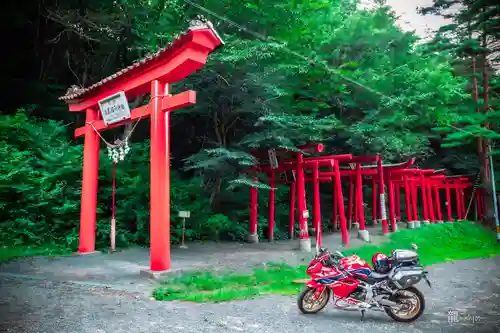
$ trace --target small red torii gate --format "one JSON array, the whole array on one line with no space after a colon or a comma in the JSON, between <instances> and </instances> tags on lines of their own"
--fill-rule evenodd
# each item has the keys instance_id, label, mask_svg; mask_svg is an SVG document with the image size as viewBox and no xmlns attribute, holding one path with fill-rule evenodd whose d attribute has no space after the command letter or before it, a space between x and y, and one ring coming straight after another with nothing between
<instances>
[{"instance_id":1,"label":"small red torii gate","mask_svg":"<svg viewBox=\"0 0 500 333\"><path fill-rule=\"evenodd\" d=\"M75 130L75 137L84 136L84 153L79 245L78 252L84 254L95 252L95 236L100 136L98 132L124 125L132 121L150 117L151 142L150 147L150 168L151 172L150 187L150 271L154 273L171 269L170 254L170 142L169 125L170 111L196 103L196 91L186 91L172 96L169 90L170 84L180 81L204 66L210 53L224 43L210 23L201 18L191 22L188 30L176 38L168 45L149 57L143 59L87 88L69 89L66 95L59 98L68 104L70 112L86 112L86 125ZM107 125L98 109L98 102L117 93L124 93L128 100L151 92L150 103L131 110L129 119Z\"/></svg>"}]
</instances>

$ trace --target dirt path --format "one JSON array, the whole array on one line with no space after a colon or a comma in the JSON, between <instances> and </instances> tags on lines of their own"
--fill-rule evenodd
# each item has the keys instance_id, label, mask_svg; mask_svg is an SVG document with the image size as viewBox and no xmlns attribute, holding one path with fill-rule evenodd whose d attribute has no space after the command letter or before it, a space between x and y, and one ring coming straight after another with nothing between
<instances>
[{"instance_id":1,"label":"dirt path","mask_svg":"<svg viewBox=\"0 0 500 333\"><path fill-rule=\"evenodd\" d=\"M155 302L141 294L123 291L113 291L103 287L26 278L23 274L19 276L0 274L0 332L17 333L62 333L179 332L215 332L260 332L332 332L339 333L364 332L369 333L426 332L466 332L475 333L500 331L499 319L500 309L500 257L489 259L473 260L437 265L430 268L430 276L433 283L433 290L422 284L418 285L427 297L427 306L424 316L414 324L397 324L381 313L368 313L364 323L359 322L359 313L342 312L329 308L319 315L305 316L298 313L294 297L269 296L253 300L218 304L197 304L177 302ZM448 310L458 312L458 322L449 322Z\"/></svg>"}]
</instances>

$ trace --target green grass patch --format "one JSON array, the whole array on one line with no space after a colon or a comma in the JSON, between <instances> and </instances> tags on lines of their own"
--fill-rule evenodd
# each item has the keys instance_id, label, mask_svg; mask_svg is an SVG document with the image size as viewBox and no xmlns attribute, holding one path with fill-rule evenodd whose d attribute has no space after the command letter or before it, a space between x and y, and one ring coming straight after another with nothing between
<instances>
[{"instance_id":1,"label":"green grass patch","mask_svg":"<svg viewBox=\"0 0 500 333\"><path fill-rule=\"evenodd\" d=\"M306 264L294 267L284 264L270 263L263 267L256 268L249 274L198 272L187 273L171 278L154 291L153 295L156 300L180 300L196 302L218 302L234 300L249 299L262 295L273 294L294 295L298 293L303 286L292 281L306 278L305 272ZM496 242L495 234L478 224L464 221L452 223L425 225L419 229L404 229L390 235L389 240L382 245L366 245L356 249L343 251L347 255L356 254L370 262L371 256L378 251L388 254L395 249L410 249L412 243L417 244L419 254L422 264L427 266L438 263L463 259L482 258L500 255L500 246Z\"/></svg>"},{"instance_id":2,"label":"green grass patch","mask_svg":"<svg viewBox=\"0 0 500 333\"><path fill-rule=\"evenodd\" d=\"M411 243L417 244L419 256L422 264L425 266L456 260L488 257L500 254L500 246L496 241L495 235L492 231L485 228L482 225L466 221L451 223L424 225L419 229L403 229L390 235L389 241L377 246L367 245L357 249L351 250L346 250L345 254L351 254L355 253L365 260L370 260L374 252L382 252L388 254L394 249L411 249Z\"/></svg>"},{"instance_id":3,"label":"green grass patch","mask_svg":"<svg viewBox=\"0 0 500 333\"><path fill-rule=\"evenodd\" d=\"M294 267L284 264L278 264L270 263L263 267L255 268L251 274L236 274L232 273L220 274L209 272L194 272L186 273L168 280L160 287L155 290L153 295L156 300L180 300L198 302L217 302L241 299L248 299L260 295L272 293L287 294L295 294L302 287L292 282L296 279L305 278L304 274L305 266L300 268Z\"/></svg>"},{"instance_id":4,"label":"green grass patch","mask_svg":"<svg viewBox=\"0 0 500 333\"><path fill-rule=\"evenodd\" d=\"M0 246L0 262L5 262L24 257L41 256L52 256L71 255L71 250L59 246L51 245L46 245L44 246L38 246L34 247L28 246Z\"/></svg>"}]
</instances>

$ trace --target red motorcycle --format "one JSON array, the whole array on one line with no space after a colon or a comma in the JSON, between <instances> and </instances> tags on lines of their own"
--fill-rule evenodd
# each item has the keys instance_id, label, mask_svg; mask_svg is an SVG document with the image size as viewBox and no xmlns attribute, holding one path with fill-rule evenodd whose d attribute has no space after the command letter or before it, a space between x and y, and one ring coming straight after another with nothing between
<instances>
[{"instance_id":1,"label":"red motorcycle","mask_svg":"<svg viewBox=\"0 0 500 333\"><path fill-rule=\"evenodd\" d=\"M346 310L360 310L362 321L366 310L385 311L393 320L401 322L412 322L421 316L425 307L424 296L414 285L424 279L430 287L431 285L427 277L428 272L420 265L416 245L413 246L414 251L406 250L394 250L389 257L381 253L376 253L372 258L373 270L369 264L356 255L346 257L340 252L331 253L326 249L320 249L308 266L306 272L311 278L299 295L297 304L301 312L305 314L313 314L322 310L332 297L335 308Z\"/></svg>"}]
</instances>

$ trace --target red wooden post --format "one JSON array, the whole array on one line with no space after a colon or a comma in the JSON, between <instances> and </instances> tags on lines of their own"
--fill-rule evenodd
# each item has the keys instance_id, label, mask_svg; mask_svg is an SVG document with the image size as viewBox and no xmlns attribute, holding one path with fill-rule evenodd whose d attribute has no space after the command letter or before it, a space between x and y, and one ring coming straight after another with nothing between
<instances>
[{"instance_id":1,"label":"red wooden post","mask_svg":"<svg viewBox=\"0 0 500 333\"><path fill-rule=\"evenodd\" d=\"M433 200L432 187L432 181L433 180L429 179L428 180L426 183L427 187L426 190L428 197L428 205L430 222L433 223L435 223L435 209Z\"/></svg>"},{"instance_id":2,"label":"red wooden post","mask_svg":"<svg viewBox=\"0 0 500 333\"><path fill-rule=\"evenodd\" d=\"M268 240L273 242L274 238L275 216L275 193L276 181L275 172L271 170L270 175L270 187L271 187L268 200L269 200L268 204L269 208L268 227Z\"/></svg>"},{"instance_id":3,"label":"red wooden post","mask_svg":"<svg viewBox=\"0 0 500 333\"><path fill-rule=\"evenodd\" d=\"M464 185L460 186L460 202L462 209L462 219L467 219L467 215L466 217L467 212L465 206L465 200Z\"/></svg>"},{"instance_id":4,"label":"red wooden post","mask_svg":"<svg viewBox=\"0 0 500 333\"><path fill-rule=\"evenodd\" d=\"M336 197L335 186L335 181L333 178L332 185L333 203L333 207L332 226L333 229L334 231L338 224L337 218L338 214L338 202Z\"/></svg>"},{"instance_id":5,"label":"red wooden post","mask_svg":"<svg viewBox=\"0 0 500 333\"><path fill-rule=\"evenodd\" d=\"M305 191L304 166L303 163L304 159L302 153L296 153L297 165L296 164L297 189L298 211L298 215L300 231L299 235L300 241L300 245L301 249L306 251L310 251L310 242L308 232L307 218L308 218L305 214L307 208L306 204Z\"/></svg>"},{"instance_id":6,"label":"red wooden post","mask_svg":"<svg viewBox=\"0 0 500 333\"><path fill-rule=\"evenodd\" d=\"M347 220L349 230L351 228L353 212L353 181L352 177L349 176L348 191L348 215Z\"/></svg>"},{"instance_id":7,"label":"red wooden post","mask_svg":"<svg viewBox=\"0 0 500 333\"><path fill-rule=\"evenodd\" d=\"M400 192L401 194L401 189L399 184L394 184L395 194L395 201L396 205L395 210L396 208L396 214L397 222L401 222L401 199Z\"/></svg>"},{"instance_id":8,"label":"red wooden post","mask_svg":"<svg viewBox=\"0 0 500 333\"><path fill-rule=\"evenodd\" d=\"M463 219L461 207L461 200L459 187L457 183L455 183L455 193L457 212L457 218L458 220L462 220Z\"/></svg>"},{"instance_id":9,"label":"red wooden post","mask_svg":"<svg viewBox=\"0 0 500 333\"><path fill-rule=\"evenodd\" d=\"M113 161L112 176L112 209L110 237L110 251L115 253L116 249L116 163L117 162Z\"/></svg>"},{"instance_id":10,"label":"red wooden post","mask_svg":"<svg viewBox=\"0 0 500 333\"><path fill-rule=\"evenodd\" d=\"M377 186L376 197L376 201L377 223L380 223L382 220L382 213L380 207L381 209L380 194L379 196L380 188L380 184L375 185Z\"/></svg>"},{"instance_id":11,"label":"red wooden post","mask_svg":"<svg viewBox=\"0 0 500 333\"><path fill-rule=\"evenodd\" d=\"M258 215L258 189L253 186L250 189L250 201L249 224L249 233L247 237L247 241L254 243L258 242L258 235L257 231L258 229L257 225Z\"/></svg>"},{"instance_id":12,"label":"red wooden post","mask_svg":"<svg viewBox=\"0 0 500 333\"><path fill-rule=\"evenodd\" d=\"M373 177L372 180L372 223L374 226L377 222L377 187L375 177Z\"/></svg>"},{"instance_id":13,"label":"red wooden post","mask_svg":"<svg viewBox=\"0 0 500 333\"><path fill-rule=\"evenodd\" d=\"M378 173L379 179L379 188L380 206L380 210L382 225L383 234L388 234L389 230L387 222L386 209L385 198L384 173L383 169L382 160L379 158L377 162Z\"/></svg>"},{"instance_id":14,"label":"red wooden post","mask_svg":"<svg viewBox=\"0 0 500 333\"><path fill-rule=\"evenodd\" d=\"M98 111L95 109L86 109L86 121L84 147L83 172L81 202L80 223L79 253L90 253L95 251L96 208L97 204L98 174L100 138L94 130L90 123L98 120Z\"/></svg>"},{"instance_id":15,"label":"red wooden post","mask_svg":"<svg viewBox=\"0 0 500 333\"><path fill-rule=\"evenodd\" d=\"M403 179L404 179L404 183L405 201L405 206L407 221L407 225L410 229L415 227L413 220L411 208L411 191L409 182L408 177L406 174Z\"/></svg>"},{"instance_id":16,"label":"red wooden post","mask_svg":"<svg viewBox=\"0 0 500 333\"><path fill-rule=\"evenodd\" d=\"M349 238L347 230L347 225L346 221L342 190L339 163L337 159L332 162L334 171L335 196L337 199L339 213L340 225L341 232L343 244L347 247L349 243Z\"/></svg>"},{"instance_id":17,"label":"red wooden post","mask_svg":"<svg viewBox=\"0 0 500 333\"><path fill-rule=\"evenodd\" d=\"M366 230L365 224L364 207L363 189L362 184L362 180L361 167L359 163L358 163L356 167L357 172L356 175L356 195L357 193L356 202L357 209L358 215L357 213L358 218L357 220L359 224L359 230L364 231L362 230Z\"/></svg>"},{"instance_id":18,"label":"red wooden post","mask_svg":"<svg viewBox=\"0 0 500 333\"><path fill-rule=\"evenodd\" d=\"M289 233L290 239L294 239L294 235L295 215L295 211L296 191L296 184L294 181L290 186L290 193L289 212L290 210L289 217Z\"/></svg>"},{"instance_id":19,"label":"red wooden post","mask_svg":"<svg viewBox=\"0 0 500 333\"><path fill-rule=\"evenodd\" d=\"M418 214L418 204L417 206L418 199L417 195L418 193L416 181L412 180L410 184L411 196L413 219L414 222L416 227L420 227L420 222Z\"/></svg>"},{"instance_id":20,"label":"red wooden post","mask_svg":"<svg viewBox=\"0 0 500 333\"><path fill-rule=\"evenodd\" d=\"M438 222L443 222L443 218L442 215L440 198L439 191L439 186L437 183L434 187L434 194L435 204L437 212L437 218Z\"/></svg>"},{"instance_id":21,"label":"red wooden post","mask_svg":"<svg viewBox=\"0 0 500 333\"><path fill-rule=\"evenodd\" d=\"M353 220L352 222L356 224L358 228L359 226L359 203L358 199L359 195L358 184L358 177L357 166L355 170L355 174L353 177L353 201L352 199L353 207ZM351 222L351 228L353 227Z\"/></svg>"},{"instance_id":22,"label":"red wooden post","mask_svg":"<svg viewBox=\"0 0 500 333\"><path fill-rule=\"evenodd\" d=\"M446 197L447 216L448 223L449 221L450 223L453 219L451 205L451 204L450 185L448 184L445 185Z\"/></svg>"},{"instance_id":23,"label":"red wooden post","mask_svg":"<svg viewBox=\"0 0 500 333\"><path fill-rule=\"evenodd\" d=\"M151 184L150 191L150 247L151 251L150 258L150 266L152 271L164 271L170 269L170 173L169 149L170 147L169 128L169 112L163 112L162 107L162 97L168 94L168 84L155 80L151 82L151 104L152 108L150 126L151 137L150 146L150 164L151 162L150 179Z\"/></svg>"},{"instance_id":24,"label":"red wooden post","mask_svg":"<svg viewBox=\"0 0 500 333\"><path fill-rule=\"evenodd\" d=\"M424 219L423 223L426 224L430 223L429 220L429 211L427 199L427 190L426 179L423 173L420 175L421 179L421 192L423 209L423 219Z\"/></svg>"},{"instance_id":25,"label":"red wooden post","mask_svg":"<svg viewBox=\"0 0 500 333\"><path fill-rule=\"evenodd\" d=\"M397 231L397 227L395 218L395 205L394 184L392 180L390 180L390 176L389 175L388 184L388 189L389 195L388 199L389 203L389 216L390 220L391 230L393 232Z\"/></svg>"},{"instance_id":26,"label":"red wooden post","mask_svg":"<svg viewBox=\"0 0 500 333\"><path fill-rule=\"evenodd\" d=\"M314 163L313 168L312 180L313 186L313 205L314 209L313 218L313 225L315 226L316 240L316 247L319 248L322 246L321 219L320 199L319 178L319 168L318 163Z\"/></svg>"}]
</instances>

